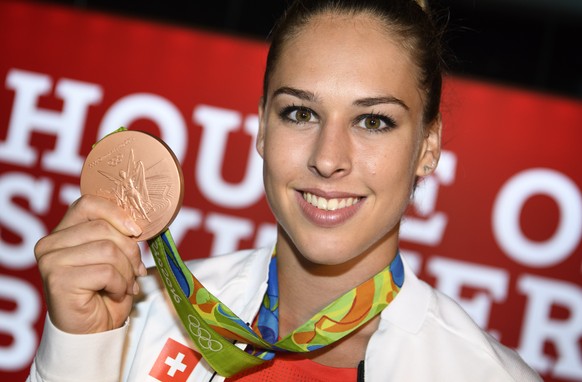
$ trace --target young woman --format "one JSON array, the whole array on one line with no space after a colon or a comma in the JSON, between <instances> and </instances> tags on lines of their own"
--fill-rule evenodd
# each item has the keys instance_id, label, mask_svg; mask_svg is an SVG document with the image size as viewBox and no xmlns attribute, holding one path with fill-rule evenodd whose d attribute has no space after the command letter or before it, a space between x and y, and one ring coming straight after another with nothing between
<instances>
[{"instance_id":1,"label":"young woman","mask_svg":"<svg viewBox=\"0 0 582 382\"><path fill-rule=\"evenodd\" d=\"M309 352L269 351L264 363L225 378L229 381L539 381L539 377L514 353L483 332L453 301L417 279L398 254L399 224L418 179L434 172L440 153L441 122L439 108L443 68L438 33L426 8L413 0L306 0L294 2L274 30L265 76L257 148L264 161L264 181L267 198L278 224L277 246L190 262L192 273L244 322L274 342L292 335L296 344L305 339ZM30 381L151 381L224 381L197 352L172 308L158 278L146 275L133 237L140 229L124 211L102 198L86 196L74 203L54 232L37 243L36 254L45 285L49 315L40 347L31 371ZM278 294L278 315L274 325L265 324L264 301ZM316 315L337 299L347 313L339 322L328 309ZM198 347L213 348L213 341L197 325ZM380 297L369 302L362 291L370 286ZM324 345L315 342L315 332L322 333ZM368 313L354 318L356 307ZM183 349L172 356L170 348ZM312 324L299 330L306 321Z\"/></svg>"}]
</instances>

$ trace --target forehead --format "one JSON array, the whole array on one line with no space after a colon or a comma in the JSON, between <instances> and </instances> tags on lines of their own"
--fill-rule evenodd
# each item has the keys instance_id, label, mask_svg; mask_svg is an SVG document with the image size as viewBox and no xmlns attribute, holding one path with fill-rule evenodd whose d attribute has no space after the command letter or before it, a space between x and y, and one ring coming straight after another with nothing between
<instances>
[{"instance_id":1,"label":"forehead","mask_svg":"<svg viewBox=\"0 0 582 382\"><path fill-rule=\"evenodd\" d=\"M363 92L363 96L370 96L372 92L380 95L391 94L410 99L421 95L417 83L417 67L413 63L410 53L401 42L401 38L393 33L376 17L367 14L349 15L325 14L316 16L305 25L290 39L282 47L281 54L271 77L270 92L281 86L295 86L319 92Z\"/></svg>"}]
</instances>

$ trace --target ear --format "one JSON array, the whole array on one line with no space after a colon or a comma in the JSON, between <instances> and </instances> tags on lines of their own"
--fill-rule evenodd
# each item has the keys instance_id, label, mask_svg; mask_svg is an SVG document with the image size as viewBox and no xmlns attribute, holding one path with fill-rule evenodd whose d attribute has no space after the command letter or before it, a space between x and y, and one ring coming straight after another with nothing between
<instances>
[{"instance_id":1,"label":"ear","mask_svg":"<svg viewBox=\"0 0 582 382\"><path fill-rule=\"evenodd\" d=\"M437 166L441 152L441 143L442 121L440 113L434 120L425 132L419 156L418 165L416 171L416 175L420 177L427 176L433 173Z\"/></svg>"},{"instance_id":2,"label":"ear","mask_svg":"<svg viewBox=\"0 0 582 382\"><path fill-rule=\"evenodd\" d=\"M265 111L265 107L264 96L259 101L258 109L258 113L259 127L257 135L256 144L256 149L260 156L264 159L264 151L265 129L265 123L266 125L265 117L266 119Z\"/></svg>"}]
</instances>

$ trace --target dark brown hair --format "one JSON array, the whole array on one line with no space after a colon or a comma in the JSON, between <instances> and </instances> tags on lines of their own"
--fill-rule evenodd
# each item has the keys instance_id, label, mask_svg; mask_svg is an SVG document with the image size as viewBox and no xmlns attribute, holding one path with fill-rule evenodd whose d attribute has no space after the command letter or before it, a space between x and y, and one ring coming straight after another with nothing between
<instances>
[{"instance_id":1,"label":"dark brown hair","mask_svg":"<svg viewBox=\"0 0 582 382\"><path fill-rule=\"evenodd\" d=\"M418 79L419 87L425 92L426 98L423 119L425 123L432 122L439 114L442 85L442 79L445 68L441 41L442 31L438 28L424 2L420 4L413 0L296 0L288 8L276 24L270 35L271 45L268 53L263 85L263 102L266 103L270 78L286 42L296 36L309 21L316 16L326 13L349 15L365 14L377 17L410 53L419 70L420 75Z\"/></svg>"}]
</instances>

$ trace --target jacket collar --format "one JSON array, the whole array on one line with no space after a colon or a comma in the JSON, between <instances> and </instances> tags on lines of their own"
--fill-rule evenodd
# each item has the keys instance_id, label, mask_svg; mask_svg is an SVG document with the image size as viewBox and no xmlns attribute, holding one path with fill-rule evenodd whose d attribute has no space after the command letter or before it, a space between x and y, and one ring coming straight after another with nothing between
<instances>
[{"instance_id":1,"label":"jacket collar","mask_svg":"<svg viewBox=\"0 0 582 382\"><path fill-rule=\"evenodd\" d=\"M425 283L417 278L404 257L402 257L404 268L404 284L395 299L382 311L381 315L380 330L386 325L395 325L401 329L411 333L415 333L419 331L426 317L431 299L431 288Z\"/></svg>"}]
</instances>

